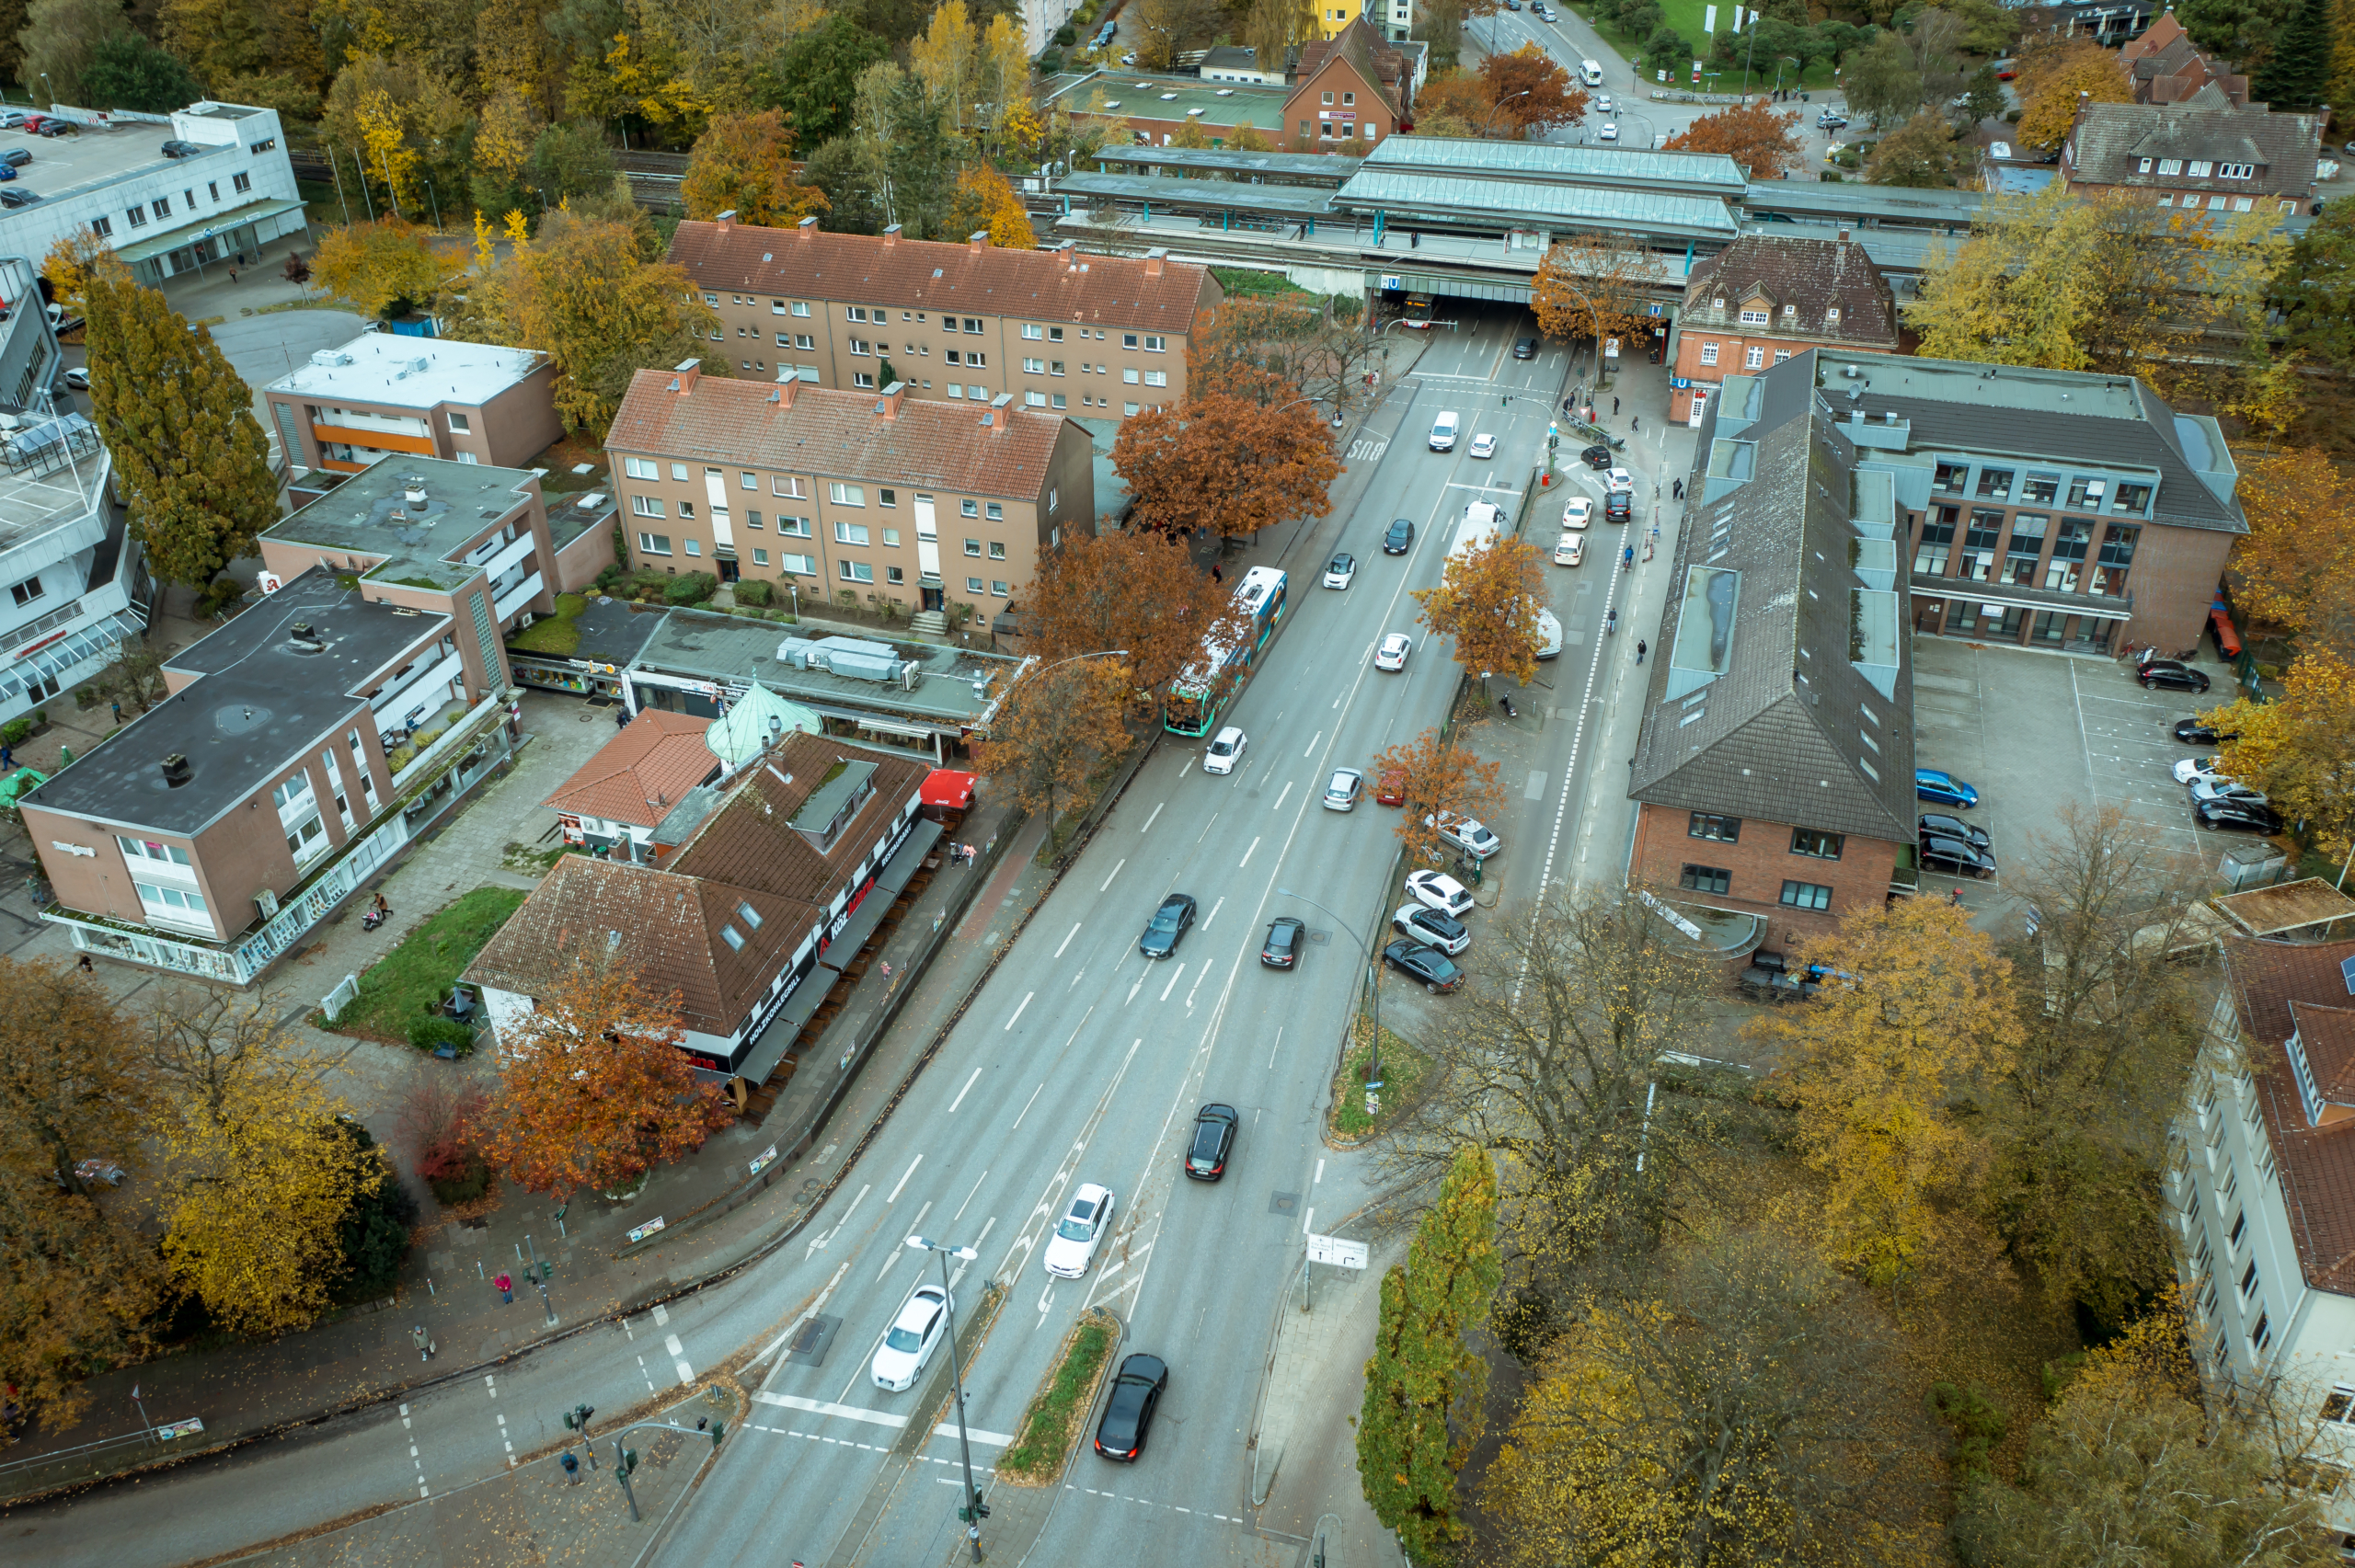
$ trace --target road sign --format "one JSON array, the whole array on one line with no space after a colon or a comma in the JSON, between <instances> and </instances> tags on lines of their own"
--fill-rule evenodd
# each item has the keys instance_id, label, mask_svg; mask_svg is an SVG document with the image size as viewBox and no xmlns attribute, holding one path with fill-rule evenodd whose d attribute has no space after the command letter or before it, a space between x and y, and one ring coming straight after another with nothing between
<instances>
[{"instance_id":1,"label":"road sign","mask_svg":"<svg viewBox=\"0 0 2355 1568\"><path fill-rule=\"evenodd\" d=\"M1312 1232L1306 1236L1308 1261L1355 1269L1362 1269L1368 1266L1368 1249L1366 1243Z\"/></svg>"}]
</instances>

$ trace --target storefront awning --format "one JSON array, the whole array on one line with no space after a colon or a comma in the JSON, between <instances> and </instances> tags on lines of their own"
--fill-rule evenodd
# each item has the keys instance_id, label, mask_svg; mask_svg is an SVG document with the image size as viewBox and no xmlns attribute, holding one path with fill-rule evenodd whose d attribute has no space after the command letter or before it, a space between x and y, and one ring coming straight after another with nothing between
<instances>
[{"instance_id":1,"label":"storefront awning","mask_svg":"<svg viewBox=\"0 0 2355 1568\"><path fill-rule=\"evenodd\" d=\"M827 946L820 960L821 964L835 970L843 970L852 962L896 899L897 892L882 887L879 883L871 887L850 917L841 933Z\"/></svg>"},{"instance_id":2,"label":"storefront awning","mask_svg":"<svg viewBox=\"0 0 2355 1568\"><path fill-rule=\"evenodd\" d=\"M804 978L780 1011L762 1031L738 1070L738 1074L757 1087L771 1075L832 989L836 978L834 972L819 966Z\"/></svg>"},{"instance_id":3,"label":"storefront awning","mask_svg":"<svg viewBox=\"0 0 2355 1568\"><path fill-rule=\"evenodd\" d=\"M926 779L920 791L921 805L959 809L971 808L978 776L972 773L951 770L936 770Z\"/></svg>"},{"instance_id":4,"label":"storefront awning","mask_svg":"<svg viewBox=\"0 0 2355 1568\"><path fill-rule=\"evenodd\" d=\"M919 818L908 838L878 876L876 887L868 896L870 900L885 893L894 899L902 892L928 853L943 835L944 830L939 823Z\"/></svg>"},{"instance_id":5,"label":"storefront awning","mask_svg":"<svg viewBox=\"0 0 2355 1568\"><path fill-rule=\"evenodd\" d=\"M210 217L203 222L149 235L115 248L115 256L127 264L152 258L243 226L304 207L304 201L297 197L258 200Z\"/></svg>"}]
</instances>

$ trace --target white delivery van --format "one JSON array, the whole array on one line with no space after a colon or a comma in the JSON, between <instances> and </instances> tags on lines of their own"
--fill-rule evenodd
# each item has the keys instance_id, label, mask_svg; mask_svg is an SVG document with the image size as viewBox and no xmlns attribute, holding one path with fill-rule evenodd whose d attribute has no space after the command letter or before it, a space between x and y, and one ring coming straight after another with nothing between
<instances>
[{"instance_id":1,"label":"white delivery van","mask_svg":"<svg viewBox=\"0 0 2355 1568\"><path fill-rule=\"evenodd\" d=\"M1446 411L1440 414L1430 434L1429 441L1430 449L1435 452L1452 451L1455 444L1460 425L1460 415L1453 411Z\"/></svg>"},{"instance_id":2,"label":"white delivery van","mask_svg":"<svg viewBox=\"0 0 2355 1568\"><path fill-rule=\"evenodd\" d=\"M1497 538L1501 527L1501 510L1493 504L1476 501L1468 504L1449 553L1450 558L1461 558L1485 549Z\"/></svg>"},{"instance_id":3,"label":"white delivery van","mask_svg":"<svg viewBox=\"0 0 2355 1568\"><path fill-rule=\"evenodd\" d=\"M1583 84L1590 87L1600 87L1603 82L1603 69L1599 63L1592 59L1583 59L1580 64L1580 78Z\"/></svg>"},{"instance_id":4,"label":"white delivery van","mask_svg":"<svg viewBox=\"0 0 2355 1568\"><path fill-rule=\"evenodd\" d=\"M1534 656L1541 660L1550 659L1559 656L1563 647L1563 628L1559 619L1549 611L1541 608L1537 613L1538 647Z\"/></svg>"}]
</instances>

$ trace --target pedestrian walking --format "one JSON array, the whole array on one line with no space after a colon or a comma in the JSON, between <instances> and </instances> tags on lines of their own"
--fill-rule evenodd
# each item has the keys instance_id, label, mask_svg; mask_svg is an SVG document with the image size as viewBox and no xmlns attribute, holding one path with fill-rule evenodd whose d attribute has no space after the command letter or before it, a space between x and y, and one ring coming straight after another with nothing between
<instances>
[{"instance_id":1,"label":"pedestrian walking","mask_svg":"<svg viewBox=\"0 0 2355 1568\"><path fill-rule=\"evenodd\" d=\"M1213 563L1211 573L1214 582L1223 582L1223 572L1218 563Z\"/></svg>"},{"instance_id":2,"label":"pedestrian walking","mask_svg":"<svg viewBox=\"0 0 2355 1568\"><path fill-rule=\"evenodd\" d=\"M237 280L237 275L236 268L232 267L228 270L229 279L234 287Z\"/></svg>"},{"instance_id":3,"label":"pedestrian walking","mask_svg":"<svg viewBox=\"0 0 2355 1568\"><path fill-rule=\"evenodd\" d=\"M500 1292L503 1304L512 1304L512 1277L503 1271L493 1282L496 1288Z\"/></svg>"},{"instance_id":4,"label":"pedestrian walking","mask_svg":"<svg viewBox=\"0 0 2355 1568\"><path fill-rule=\"evenodd\" d=\"M413 1345L420 1351L420 1361L428 1361L435 1351L434 1341L423 1325L413 1326L411 1337Z\"/></svg>"},{"instance_id":5,"label":"pedestrian walking","mask_svg":"<svg viewBox=\"0 0 2355 1568\"><path fill-rule=\"evenodd\" d=\"M1645 656L1648 650L1647 644L1644 640L1639 639L1637 647L1637 662L1639 666L1643 663Z\"/></svg>"},{"instance_id":6,"label":"pedestrian walking","mask_svg":"<svg viewBox=\"0 0 2355 1568\"><path fill-rule=\"evenodd\" d=\"M1614 395L1613 399L1613 413L1614 417L1620 412L1620 400L1618 396Z\"/></svg>"},{"instance_id":7,"label":"pedestrian walking","mask_svg":"<svg viewBox=\"0 0 2355 1568\"><path fill-rule=\"evenodd\" d=\"M887 983L892 979L892 969L887 959L879 962L879 967L881 976Z\"/></svg>"},{"instance_id":8,"label":"pedestrian walking","mask_svg":"<svg viewBox=\"0 0 2355 1568\"><path fill-rule=\"evenodd\" d=\"M1949 898L1952 905L1959 907L1964 903L1959 888L1949 888Z\"/></svg>"},{"instance_id":9,"label":"pedestrian walking","mask_svg":"<svg viewBox=\"0 0 2355 1568\"><path fill-rule=\"evenodd\" d=\"M77 967L81 972L87 974L94 973L94 969L91 956L85 952L79 958Z\"/></svg>"},{"instance_id":10,"label":"pedestrian walking","mask_svg":"<svg viewBox=\"0 0 2355 1568\"><path fill-rule=\"evenodd\" d=\"M1637 415L1631 418L1631 432L1640 432L1640 416Z\"/></svg>"},{"instance_id":11,"label":"pedestrian walking","mask_svg":"<svg viewBox=\"0 0 2355 1568\"><path fill-rule=\"evenodd\" d=\"M561 1455L560 1463L568 1478L568 1484L580 1484L579 1471L580 1467L579 1460L571 1451L568 1450Z\"/></svg>"},{"instance_id":12,"label":"pedestrian walking","mask_svg":"<svg viewBox=\"0 0 2355 1568\"><path fill-rule=\"evenodd\" d=\"M123 721L122 710L120 701L116 699L110 704L113 719L116 726L120 727Z\"/></svg>"},{"instance_id":13,"label":"pedestrian walking","mask_svg":"<svg viewBox=\"0 0 2355 1568\"><path fill-rule=\"evenodd\" d=\"M0 741L0 774L13 770L14 766L12 749L6 741Z\"/></svg>"},{"instance_id":14,"label":"pedestrian walking","mask_svg":"<svg viewBox=\"0 0 2355 1568\"><path fill-rule=\"evenodd\" d=\"M617 727L626 727L631 721L632 716L626 704L616 704L615 718Z\"/></svg>"}]
</instances>

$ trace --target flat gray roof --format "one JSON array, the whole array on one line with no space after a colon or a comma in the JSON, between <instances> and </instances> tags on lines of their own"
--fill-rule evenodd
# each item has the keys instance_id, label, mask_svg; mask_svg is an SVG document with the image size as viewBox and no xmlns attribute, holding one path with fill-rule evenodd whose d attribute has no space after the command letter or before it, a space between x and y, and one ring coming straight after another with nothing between
<instances>
[{"instance_id":1,"label":"flat gray roof","mask_svg":"<svg viewBox=\"0 0 2355 1568\"><path fill-rule=\"evenodd\" d=\"M1334 208L1347 212L1384 212L1394 224L1413 217L1423 221L1495 223L1500 228L1548 223L1563 227L1637 227L1655 235L1731 238L1740 228L1725 200L1716 197L1676 196L1636 189L1447 177L1380 169L1371 162L1332 196Z\"/></svg>"},{"instance_id":2,"label":"flat gray roof","mask_svg":"<svg viewBox=\"0 0 2355 1568\"><path fill-rule=\"evenodd\" d=\"M1648 190L1676 189L1739 200L1748 183L1740 166L1729 155L1602 145L1577 145L1402 135L1377 143L1363 162L1363 171L1452 175L1522 183L1621 186Z\"/></svg>"},{"instance_id":3,"label":"flat gray roof","mask_svg":"<svg viewBox=\"0 0 2355 1568\"><path fill-rule=\"evenodd\" d=\"M1746 216L1767 212L1832 219L1878 220L1878 223L1967 227L1987 200L1987 193L1979 190L1901 188L1796 179L1750 182L1740 200Z\"/></svg>"},{"instance_id":4,"label":"flat gray roof","mask_svg":"<svg viewBox=\"0 0 2355 1568\"><path fill-rule=\"evenodd\" d=\"M666 613L632 664L632 670L718 681L757 681L780 695L822 712L838 714L898 713L941 726L971 726L989 710L1022 661L1005 656L931 644L892 642L895 656L918 666L913 684L856 679L817 669L796 669L777 659L778 647L788 638L832 635L834 629L752 620L706 612L675 610ZM887 640L861 632L870 641Z\"/></svg>"},{"instance_id":5,"label":"flat gray roof","mask_svg":"<svg viewBox=\"0 0 2355 1568\"><path fill-rule=\"evenodd\" d=\"M383 458L265 532L265 538L385 558L366 575L369 580L445 591L454 589L478 574L476 564L454 562L448 557L524 501L523 488L534 477L529 472L403 454ZM405 495L412 479L421 480L426 498L420 506L408 502Z\"/></svg>"},{"instance_id":6,"label":"flat gray roof","mask_svg":"<svg viewBox=\"0 0 2355 1568\"><path fill-rule=\"evenodd\" d=\"M1335 191L1324 189L1135 175L1078 173L1064 177L1056 187L1062 193L1119 200L1146 201L1163 207L1279 213L1290 218L1312 219L1333 216Z\"/></svg>"},{"instance_id":7,"label":"flat gray roof","mask_svg":"<svg viewBox=\"0 0 2355 1568\"><path fill-rule=\"evenodd\" d=\"M1275 177L1284 179L1314 179L1336 186L1355 173L1364 160L1335 155L1292 154L1230 150L1107 145L1092 157L1096 163L1193 169L1207 174L1223 174L1239 182L1248 182L1255 177Z\"/></svg>"}]
</instances>

